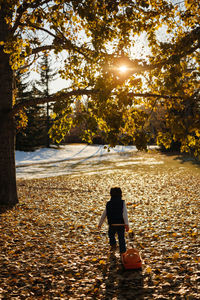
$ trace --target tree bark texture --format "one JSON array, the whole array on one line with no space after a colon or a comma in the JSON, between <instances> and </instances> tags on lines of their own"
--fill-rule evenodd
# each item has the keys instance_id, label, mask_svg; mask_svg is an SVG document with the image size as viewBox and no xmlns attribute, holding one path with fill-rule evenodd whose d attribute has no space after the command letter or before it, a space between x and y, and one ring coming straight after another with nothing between
<instances>
[{"instance_id":1,"label":"tree bark texture","mask_svg":"<svg viewBox=\"0 0 200 300\"><path fill-rule=\"evenodd\" d=\"M15 134L14 121L11 113L12 109L13 101L13 72L10 66L9 61L9 55L3 52L3 46L0 45L0 205L13 206L18 202L16 182L15 161L15 142L14 144ZM7 36L8 38L9 29L4 19L4 12L2 7L0 13L0 41L6 41Z\"/></svg>"}]
</instances>

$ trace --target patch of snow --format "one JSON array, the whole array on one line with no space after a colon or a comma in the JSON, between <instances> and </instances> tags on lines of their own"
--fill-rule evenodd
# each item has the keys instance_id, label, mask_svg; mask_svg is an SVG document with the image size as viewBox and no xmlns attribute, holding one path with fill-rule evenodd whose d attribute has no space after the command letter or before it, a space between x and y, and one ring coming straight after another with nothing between
<instances>
[{"instance_id":1,"label":"patch of snow","mask_svg":"<svg viewBox=\"0 0 200 300\"><path fill-rule=\"evenodd\" d=\"M17 178L22 178L26 179L47 177L71 174L75 175L108 172L113 171L120 167L125 167L129 165L137 165L148 164L148 160L144 162L144 157L132 157L132 153L137 151L136 146L116 146L115 148L111 148L109 152L103 145L70 144L56 148L42 148L32 152L16 151L15 155L16 157L16 170ZM149 162L150 165L157 162Z\"/></svg>"},{"instance_id":2,"label":"patch of snow","mask_svg":"<svg viewBox=\"0 0 200 300\"><path fill-rule=\"evenodd\" d=\"M136 146L116 146L115 148L111 148L109 153L104 147L104 145L97 145L75 144L70 144L68 145L62 146L56 149L54 148L42 148L35 150L37 151L30 152L16 151L15 155L16 165L17 166L39 163L45 163L61 161L84 158L90 158L98 156L99 157L106 155L124 153L132 151L136 151Z\"/></svg>"}]
</instances>

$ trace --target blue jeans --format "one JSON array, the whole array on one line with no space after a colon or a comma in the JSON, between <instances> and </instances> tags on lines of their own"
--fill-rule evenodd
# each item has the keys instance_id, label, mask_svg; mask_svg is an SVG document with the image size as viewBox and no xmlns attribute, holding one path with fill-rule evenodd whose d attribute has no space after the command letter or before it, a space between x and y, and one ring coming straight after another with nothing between
<instances>
[{"instance_id":1,"label":"blue jeans","mask_svg":"<svg viewBox=\"0 0 200 300\"><path fill-rule=\"evenodd\" d=\"M120 253L122 253L126 252L125 234L125 227L123 226L115 226L109 225L108 234L109 238L110 246L112 246L116 245L116 241L115 236L117 232L118 235L118 239L119 243Z\"/></svg>"}]
</instances>

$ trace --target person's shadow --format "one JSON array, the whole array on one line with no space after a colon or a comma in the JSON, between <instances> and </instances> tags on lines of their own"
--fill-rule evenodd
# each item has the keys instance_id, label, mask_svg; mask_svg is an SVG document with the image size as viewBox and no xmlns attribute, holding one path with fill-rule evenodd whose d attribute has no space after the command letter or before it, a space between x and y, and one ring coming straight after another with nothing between
<instances>
[{"instance_id":1,"label":"person's shadow","mask_svg":"<svg viewBox=\"0 0 200 300\"><path fill-rule=\"evenodd\" d=\"M130 299L131 300L135 299L140 300L144 299L144 292L143 277L142 270L125 270L120 260L120 258L116 257L115 253L111 252L109 258L108 265L108 269L104 272L105 294L105 299L109 300L114 298L120 300Z\"/></svg>"}]
</instances>

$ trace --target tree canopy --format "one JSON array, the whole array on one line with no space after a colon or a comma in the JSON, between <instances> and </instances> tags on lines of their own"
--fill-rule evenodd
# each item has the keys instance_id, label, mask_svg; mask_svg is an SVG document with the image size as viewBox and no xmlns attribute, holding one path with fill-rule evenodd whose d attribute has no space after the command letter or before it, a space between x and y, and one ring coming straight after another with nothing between
<instances>
[{"instance_id":1,"label":"tree canopy","mask_svg":"<svg viewBox=\"0 0 200 300\"><path fill-rule=\"evenodd\" d=\"M175 1L155 0L150 1L144 0L133 1L127 0L116 1L106 0L65 1L61 0L0 0L1 14L4 18L8 27L8 35L0 43L3 50L9 57L13 71L20 69L24 72L34 66L40 53L44 51L54 52L54 54L64 53L64 65L59 72L61 76L69 81L68 88L47 98L55 103L54 108L54 124L51 130L51 136L60 142L69 130L73 122L87 122L87 127L83 133L85 139L90 142L93 136L99 134L109 144L113 146L120 142L127 144L133 141L139 149L145 149L149 140L153 138L159 144L163 144L167 149L173 141L178 141L181 145L181 151L191 151L197 155L200 153L200 103L199 99L200 25L200 5L198 0ZM23 106L35 104L47 101L47 99L36 98L33 103L27 102L15 104L12 110L12 114L17 113ZM76 113L76 119L72 121L71 112L76 101L81 102L81 113ZM160 120L160 125L156 126L152 121L155 114ZM126 71L120 73L119 67L126 64ZM142 45L143 39L146 46Z\"/></svg>"}]
</instances>

